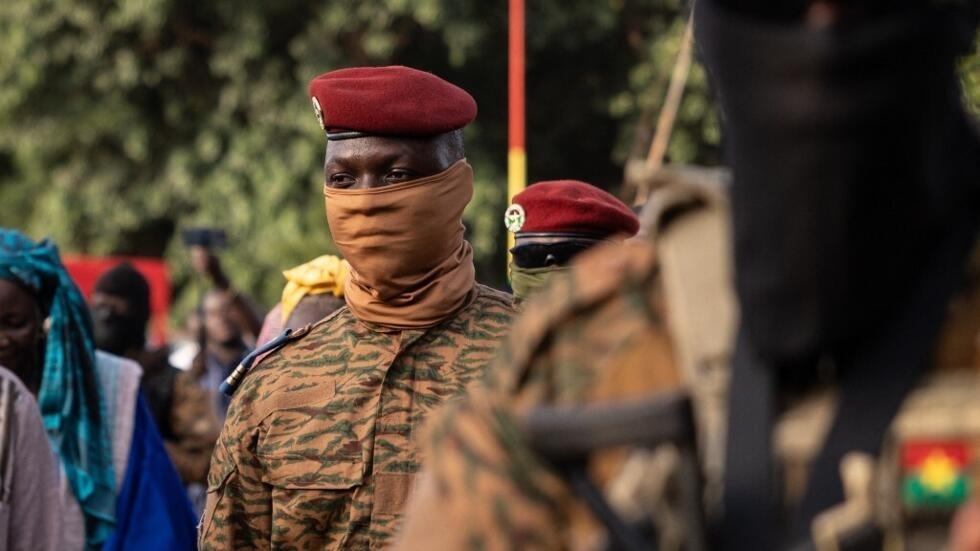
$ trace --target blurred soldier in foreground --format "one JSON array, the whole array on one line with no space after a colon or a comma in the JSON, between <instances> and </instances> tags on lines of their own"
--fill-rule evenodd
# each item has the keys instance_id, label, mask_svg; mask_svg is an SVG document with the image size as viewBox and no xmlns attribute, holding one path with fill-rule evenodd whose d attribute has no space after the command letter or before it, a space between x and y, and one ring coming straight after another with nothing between
<instances>
[{"instance_id":1,"label":"blurred soldier in foreground","mask_svg":"<svg viewBox=\"0 0 980 551\"><path fill-rule=\"evenodd\" d=\"M960 107L953 63L972 40L975 23L957 3L774 3L705 1L698 3L695 28L721 100L734 176L732 199L736 284L741 312L731 379L719 549L874 549L903 543L909 549L939 549L949 522L948 504L964 499L979 465L975 454L980 426L962 414L977 394L978 270L966 261L977 236L980 150L976 133ZM492 369L494 383L432 422L428 453L434 460L409 511L400 543L403 549L603 548L608 542L596 525L627 527L638 519L657 519L660 543L677 526L698 526L686 517L669 523L670 490L657 489L658 456L623 461L621 447L588 455L588 474L614 508L603 511L584 485L543 454L530 435L542 412L569 417L584 405L644 396L683 381L693 395L709 489L718 445L713 403L726 378L710 374L731 348L722 322L717 332L703 331L701 311L716 306L724 318L724 292L699 298L684 287L723 288L728 281L723 269L678 279L670 276L696 256L697 241L670 236L698 217L689 200L651 219L659 221L648 236L657 246L633 243L622 250L586 253L566 277L557 278L529 304ZM835 389L837 398L821 431L821 415L799 410L822 388ZM928 365L958 369L930 394L931 380L905 401ZM797 455L781 436L816 433L814 444ZM636 528L615 543L629 549L653 544ZM945 424L911 427L925 413L945 415ZM704 538L680 533L693 549L704 545ZM943 410L942 398L953 396L957 406ZM927 537L930 525L940 527L939 539ZM437 518L444 530L426 530ZM625 491L616 481L632 477ZM970 507L959 517L968 525ZM788 431L794 416L804 420ZM716 259L725 249L704 255Z\"/></svg>"},{"instance_id":2,"label":"blurred soldier in foreground","mask_svg":"<svg viewBox=\"0 0 980 551\"><path fill-rule=\"evenodd\" d=\"M612 195L590 184L574 180L555 180L535 183L516 195L505 213L505 227L515 235L515 246L511 251L513 259L510 268L510 281L516 299L522 300L535 290L541 287L551 275L565 271L571 260L581 252L606 241L619 241L631 237L637 232L639 224L637 217L626 205Z\"/></svg>"},{"instance_id":3,"label":"blurred soldier in foreground","mask_svg":"<svg viewBox=\"0 0 980 551\"><path fill-rule=\"evenodd\" d=\"M545 404L573 406L628 402L677 387L689 369L711 379L725 359L734 313L722 238L726 223L724 203L718 188L720 174L693 168L675 171L660 190L653 193L641 218L643 238L595 247L576 258L566 272L557 274L523 305L523 311L489 369L490 383L439 413L427 431L427 470L407 514L405 529L398 541L398 549L602 549L607 542L602 526L555 468L535 451L533 442L523 435L529 413ZM648 466L648 457L620 448L593 455L587 465L597 485L618 494L619 511L629 522L657 513L634 495L637 483L663 487L663 477L634 476L635 466ZM654 248L654 241L670 252L671 262L663 263ZM665 543L677 546L678 533L665 534ZM643 491L643 497L663 496L663 490ZM699 247L693 257L682 254L691 245ZM707 299L708 304L689 307L689 303ZM670 457L657 457L654 463L671 462ZM630 490L613 489L625 483ZM440 530L430 529L438 521Z\"/></svg>"},{"instance_id":4,"label":"blurred soldier in foreground","mask_svg":"<svg viewBox=\"0 0 980 551\"><path fill-rule=\"evenodd\" d=\"M964 279L980 219L980 151L976 128L963 110L954 64L975 38L976 16L966 2L807 2L773 5L743 0L720 0L698 4L695 30L720 100L730 147L736 288L742 310L730 390L722 539L728 549L770 549L815 540L820 545L864 542L873 548L894 537L915 545L914 523L942 511L934 499L950 500L969 462L962 452L978 433L955 422L927 441L909 442L899 409L930 367L944 318L972 324L950 300L965 285L977 285L976 275ZM783 412L791 413L823 388L837 394L822 431L814 418L803 424L808 432L821 433L799 470L776 467L772 437L775 422ZM890 468L902 470L885 483L874 479L887 474L872 462L879 455ZM978 386L975 370L951 387ZM823 514L846 498L853 498L838 511L849 519ZM955 368L971 368L970 354L960 354ZM782 482L776 474L796 475L797 485ZM945 479L938 483L933 465L941 465Z\"/></svg>"},{"instance_id":5,"label":"blurred soldier in foreground","mask_svg":"<svg viewBox=\"0 0 980 551\"><path fill-rule=\"evenodd\" d=\"M314 549L382 548L396 529L422 460L413 439L426 415L480 377L510 324L512 296L475 283L471 247L463 238L462 211L473 195L473 173L464 156L462 130L476 115L476 103L467 92L429 73L399 66L342 69L317 76L309 86L315 114L327 136L324 191L328 223L339 252L351 265L344 292L347 306L315 324L290 333L291 343L267 357L245 377L231 404L227 420L216 447L209 476L208 502L200 530L201 549L281 548Z\"/></svg>"}]
</instances>

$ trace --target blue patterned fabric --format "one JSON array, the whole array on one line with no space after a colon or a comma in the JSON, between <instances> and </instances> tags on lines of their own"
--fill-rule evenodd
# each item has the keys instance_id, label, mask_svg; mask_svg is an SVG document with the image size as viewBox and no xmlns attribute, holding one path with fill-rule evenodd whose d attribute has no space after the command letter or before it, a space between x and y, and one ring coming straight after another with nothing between
<instances>
[{"instance_id":1,"label":"blue patterned fabric","mask_svg":"<svg viewBox=\"0 0 980 551\"><path fill-rule=\"evenodd\" d=\"M49 440L61 460L69 482L85 518L86 548L99 549L114 530L116 518L115 482L105 400L96 383L94 347L91 324L86 303L61 262L57 247L47 239L36 243L17 231L0 228L0 278L18 283L32 292L46 315L48 324L42 381L37 398ZM86 391L86 373L91 387Z\"/></svg>"}]
</instances>

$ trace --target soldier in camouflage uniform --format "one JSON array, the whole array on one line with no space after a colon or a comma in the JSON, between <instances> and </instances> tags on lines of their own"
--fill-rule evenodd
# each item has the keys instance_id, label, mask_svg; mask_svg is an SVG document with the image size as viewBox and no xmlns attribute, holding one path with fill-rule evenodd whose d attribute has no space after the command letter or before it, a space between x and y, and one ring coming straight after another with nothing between
<instances>
[{"instance_id":1,"label":"soldier in camouflage uniform","mask_svg":"<svg viewBox=\"0 0 980 551\"><path fill-rule=\"evenodd\" d=\"M604 247L586 253L527 303L492 367L488 384L472 391L468 400L441 411L429 424L426 441L427 469L407 511L405 526L397 541L397 549L603 549L608 542L604 529L583 503L524 439L524 423L530 409L543 404L571 406L623 401L684 385L694 396L701 432L702 457L709 484L720 476L719 430L723 429L728 365L735 314L724 249L728 236L705 226L727 226L726 204L714 193L688 182L705 180L704 174L686 174L668 168L643 215L642 238L620 247ZM972 408L937 402L980 387L980 248L978 243L965 287L952 299L932 369L941 385L923 384L918 393L939 394L926 403L916 395L903 409L891 432L901 442L903 425L917 417L945 415L950 421L925 431L925 437L941 438L970 424ZM637 461L635 454L613 449L590 458L590 471L620 515L630 521L652 516L658 523L660 549L679 549L679 520L666 504L661 473L672 468L669 458ZM788 498L797 500L806 482L799 465L813 460L830 411L799 399L777 423L775 450L783 466ZM889 453L877 468L882 495L892 500L887 511L846 511L842 524L827 518L817 524L838 529L859 522L886 522L901 505L899 479L885 477L897 467ZM700 278L721 289L700 288L690 280ZM717 513L717 496L708 494L706 504ZM954 395L944 389L951 382L963 388ZM691 197L702 196L702 205L691 206ZM950 417L950 406L968 415ZM912 545L906 540L906 549L937 548ZM723 265L712 272L712 258ZM679 247L687 248L681 258L676 258ZM719 327L706 330L713 320Z\"/></svg>"},{"instance_id":2,"label":"soldier in camouflage uniform","mask_svg":"<svg viewBox=\"0 0 980 551\"><path fill-rule=\"evenodd\" d=\"M481 376L511 322L511 296L476 283L470 245L463 239L462 212L472 194L472 170L464 158L461 129L475 117L476 104L467 92L429 73L403 67L342 69L319 76L309 84L314 110L327 135L324 189L328 222L336 245L351 267L344 294L347 305L317 323L293 333L289 343L254 367L234 396L212 459L206 508L198 539L201 549L362 549L383 547L394 532L422 461L414 436L427 415Z\"/></svg>"}]
</instances>

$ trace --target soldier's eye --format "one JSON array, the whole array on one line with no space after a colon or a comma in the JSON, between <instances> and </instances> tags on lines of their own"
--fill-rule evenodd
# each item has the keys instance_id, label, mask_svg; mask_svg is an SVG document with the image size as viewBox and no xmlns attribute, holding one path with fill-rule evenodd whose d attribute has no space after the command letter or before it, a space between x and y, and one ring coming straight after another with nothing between
<instances>
[{"instance_id":1,"label":"soldier's eye","mask_svg":"<svg viewBox=\"0 0 980 551\"><path fill-rule=\"evenodd\" d=\"M394 169L385 174L385 183L391 184L394 183L398 183L411 180L413 177L412 173L406 170L400 169Z\"/></svg>"},{"instance_id":2,"label":"soldier's eye","mask_svg":"<svg viewBox=\"0 0 980 551\"><path fill-rule=\"evenodd\" d=\"M329 176L327 181L327 185L332 188L347 188L353 186L356 180L350 174L344 173L337 173Z\"/></svg>"}]
</instances>

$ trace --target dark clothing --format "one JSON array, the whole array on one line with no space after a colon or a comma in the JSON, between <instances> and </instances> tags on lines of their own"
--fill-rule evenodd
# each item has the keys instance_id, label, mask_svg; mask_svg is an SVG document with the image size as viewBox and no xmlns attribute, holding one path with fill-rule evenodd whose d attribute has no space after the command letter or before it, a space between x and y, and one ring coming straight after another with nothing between
<instances>
[{"instance_id":1,"label":"dark clothing","mask_svg":"<svg viewBox=\"0 0 980 551\"><path fill-rule=\"evenodd\" d=\"M220 422L211 403L211 394L199 384L193 374L181 371L170 364L167 348L144 351L137 359L144 370L140 391L146 400L148 408L169 455L182 481L186 484L204 482L208 463L220 426Z\"/></svg>"},{"instance_id":2,"label":"dark clothing","mask_svg":"<svg viewBox=\"0 0 980 551\"><path fill-rule=\"evenodd\" d=\"M903 399L927 367L947 303L960 282L963 264L977 234L980 142L961 106L955 71L956 58L968 50L976 24L961 8L924 2L891 4L874 18L866 9L876 2L865 2L827 27L811 27L800 20L782 22L784 6L761 17L759 1L715 0L700 3L695 15L698 40L720 100L733 172L732 205L736 281L741 317L730 392L723 539L726 549L765 550L779 545L770 434L778 398L791 380L795 389L813 384L829 364L841 395L833 423L809 471L807 488L786 539L794 544L809 537L814 516L845 498L838 474L841 457L848 451L879 452L886 429Z\"/></svg>"},{"instance_id":3,"label":"dark clothing","mask_svg":"<svg viewBox=\"0 0 980 551\"><path fill-rule=\"evenodd\" d=\"M174 436L174 431L171 425L171 410L173 406L173 392L175 378L179 370L169 364L168 350L164 348L146 350L135 358L144 370L143 377L141 381L141 389L146 399L153 418L160 433L164 440L172 440Z\"/></svg>"}]
</instances>

